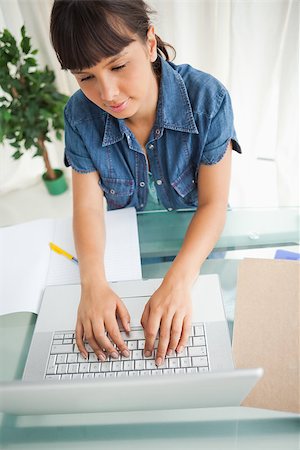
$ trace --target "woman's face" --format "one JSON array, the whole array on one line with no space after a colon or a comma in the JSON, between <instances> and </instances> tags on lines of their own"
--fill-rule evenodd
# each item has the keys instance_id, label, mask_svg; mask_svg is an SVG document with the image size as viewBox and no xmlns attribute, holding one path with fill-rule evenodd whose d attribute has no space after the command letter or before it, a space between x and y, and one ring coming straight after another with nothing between
<instances>
[{"instance_id":1,"label":"woman's face","mask_svg":"<svg viewBox=\"0 0 300 450\"><path fill-rule=\"evenodd\" d=\"M80 87L86 97L102 109L118 119L133 119L147 114L150 105L156 104L158 92L156 79L151 66L151 62L155 60L157 55L156 50L156 42L153 29L149 27L147 42L144 45L140 40L136 40L126 47L122 52L115 56L102 59L99 63L92 67L81 72L72 72L77 80Z\"/></svg>"}]
</instances>

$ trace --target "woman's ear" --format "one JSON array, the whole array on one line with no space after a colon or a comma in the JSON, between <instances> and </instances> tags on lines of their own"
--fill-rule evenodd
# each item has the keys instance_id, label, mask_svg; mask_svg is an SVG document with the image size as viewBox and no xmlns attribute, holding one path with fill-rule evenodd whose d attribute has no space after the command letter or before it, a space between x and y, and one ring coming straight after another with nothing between
<instances>
[{"instance_id":1,"label":"woman's ear","mask_svg":"<svg viewBox=\"0 0 300 450\"><path fill-rule=\"evenodd\" d=\"M154 62L157 58L157 44L155 32L154 27L153 25L150 25L148 29L147 36L147 45L151 62Z\"/></svg>"}]
</instances>

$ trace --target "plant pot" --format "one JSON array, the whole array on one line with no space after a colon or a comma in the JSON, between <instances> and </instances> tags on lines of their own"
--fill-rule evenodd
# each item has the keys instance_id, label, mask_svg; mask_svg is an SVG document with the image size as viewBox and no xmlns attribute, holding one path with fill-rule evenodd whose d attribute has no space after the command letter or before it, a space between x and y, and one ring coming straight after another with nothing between
<instances>
[{"instance_id":1,"label":"plant pot","mask_svg":"<svg viewBox=\"0 0 300 450\"><path fill-rule=\"evenodd\" d=\"M54 171L57 176L57 178L53 180L47 179L46 174L45 172L42 176L43 180L50 195L58 195L64 193L68 188L68 187L65 176L62 170L58 169L54 169Z\"/></svg>"}]
</instances>

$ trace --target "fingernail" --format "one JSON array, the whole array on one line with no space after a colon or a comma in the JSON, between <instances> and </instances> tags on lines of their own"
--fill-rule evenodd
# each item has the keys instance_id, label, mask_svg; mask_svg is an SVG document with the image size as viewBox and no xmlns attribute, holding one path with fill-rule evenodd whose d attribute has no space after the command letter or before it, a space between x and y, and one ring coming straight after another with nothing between
<instances>
[{"instance_id":1,"label":"fingernail","mask_svg":"<svg viewBox=\"0 0 300 450\"><path fill-rule=\"evenodd\" d=\"M183 347L182 346L178 347L177 352L177 353L181 353L183 351Z\"/></svg>"},{"instance_id":2,"label":"fingernail","mask_svg":"<svg viewBox=\"0 0 300 450\"><path fill-rule=\"evenodd\" d=\"M173 354L173 350L172 349L168 349L167 354L169 356L171 356Z\"/></svg>"},{"instance_id":3,"label":"fingernail","mask_svg":"<svg viewBox=\"0 0 300 450\"><path fill-rule=\"evenodd\" d=\"M145 353L145 357L150 357L151 356L151 352L148 350L146 350Z\"/></svg>"},{"instance_id":4,"label":"fingernail","mask_svg":"<svg viewBox=\"0 0 300 450\"><path fill-rule=\"evenodd\" d=\"M106 361L106 356L102 354L99 354L98 356L98 360L105 361Z\"/></svg>"},{"instance_id":5,"label":"fingernail","mask_svg":"<svg viewBox=\"0 0 300 450\"><path fill-rule=\"evenodd\" d=\"M160 356L156 361L156 365L159 366L162 364L162 359Z\"/></svg>"},{"instance_id":6,"label":"fingernail","mask_svg":"<svg viewBox=\"0 0 300 450\"><path fill-rule=\"evenodd\" d=\"M129 357L129 351L125 349L125 350L122 351L122 355L125 357Z\"/></svg>"},{"instance_id":7,"label":"fingernail","mask_svg":"<svg viewBox=\"0 0 300 450\"><path fill-rule=\"evenodd\" d=\"M128 323L127 326L127 331L130 332L131 330L130 323Z\"/></svg>"},{"instance_id":8,"label":"fingernail","mask_svg":"<svg viewBox=\"0 0 300 450\"><path fill-rule=\"evenodd\" d=\"M117 359L119 356L117 352L112 352L111 355L112 358Z\"/></svg>"},{"instance_id":9,"label":"fingernail","mask_svg":"<svg viewBox=\"0 0 300 450\"><path fill-rule=\"evenodd\" d=\"M82 353L80 353L83 358L86 359L87 359L87 355L85 355L85 354L81 352Z\"/></svg>"}]
</instances>

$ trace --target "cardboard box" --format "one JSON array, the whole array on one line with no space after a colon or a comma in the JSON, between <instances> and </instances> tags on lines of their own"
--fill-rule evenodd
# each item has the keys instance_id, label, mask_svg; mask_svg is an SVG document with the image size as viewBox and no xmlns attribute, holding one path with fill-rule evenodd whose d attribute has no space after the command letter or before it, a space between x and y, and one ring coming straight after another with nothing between
<instances>
[{"instance_id":1,"label":"cardboard box","mask_svg":"<svg viewBox=\"0 0 300 450\"><path fill-rule=\"evenodd\" d=\"M299 325L300 309L299 281L300 277L300 263L295 261L256 259L245 259L239 264L237 287L237 294L233 335L233 354L236 368L263 367L264 375L244 401L242 405L247 406L300 413L300 383L299 372L300 356L299 351L300 329Z\"/></svg>"}]
</instances>

